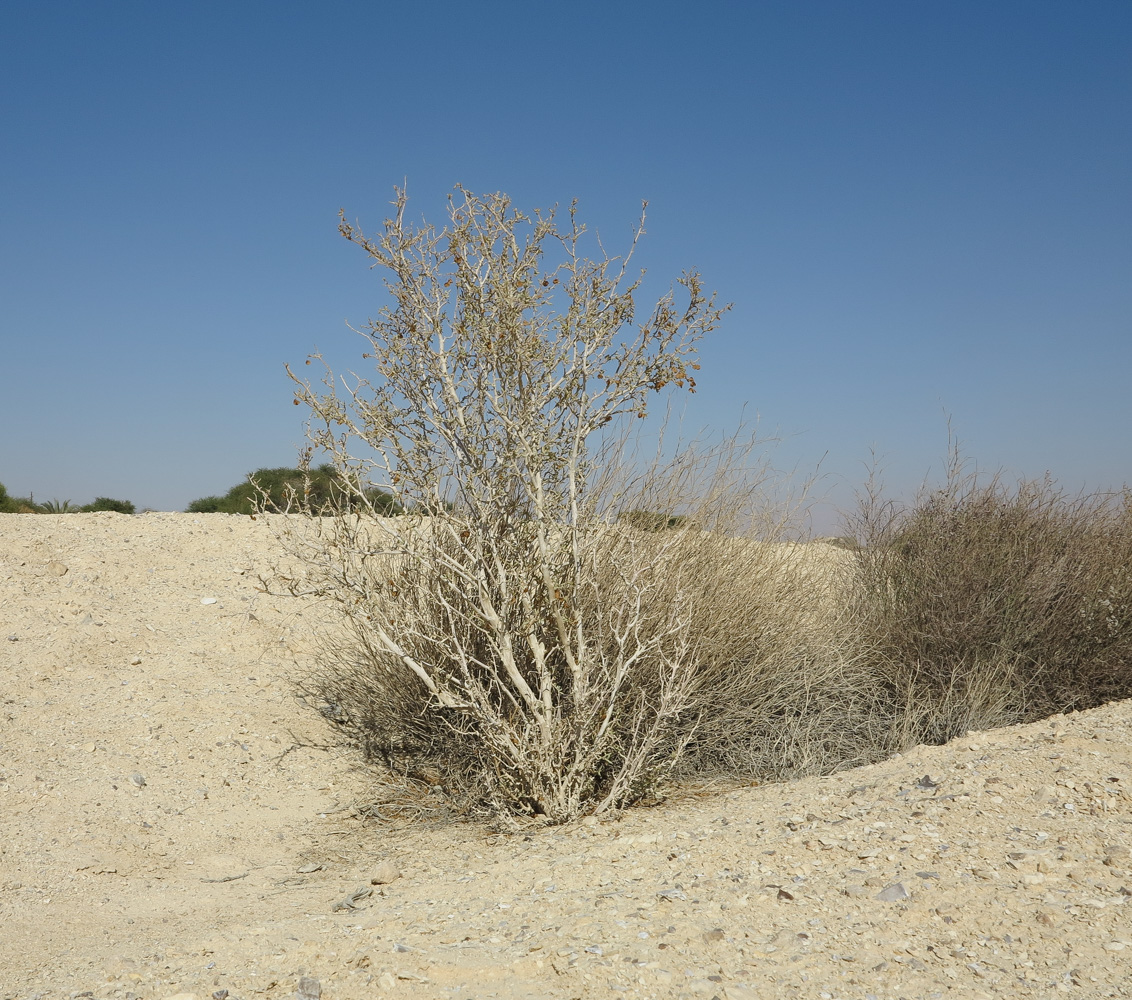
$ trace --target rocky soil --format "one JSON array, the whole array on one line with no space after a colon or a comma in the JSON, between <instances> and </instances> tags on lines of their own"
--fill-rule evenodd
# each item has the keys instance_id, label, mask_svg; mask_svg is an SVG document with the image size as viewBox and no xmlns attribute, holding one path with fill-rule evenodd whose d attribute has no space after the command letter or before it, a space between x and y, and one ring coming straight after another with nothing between
<instances>
[{"instance_id":1,"label":"rocky soil","mask_svg":"<svg viewBox=\"0 0 1132 1000\"><path fill-rule=\"evenodd\" d=\"M540 997L850 998L1132 996L1132 760L1130 703L964 738L835 776L760 787L688 790L614 821L500 834L482 825L443 822L439 795L384 786L329 742L327 723L292 694L293 655L310 626L297 603L260 594L255 575L277 561L277 546L265 521L217 515L0 515L0 999L157 1000L190 993L202 1000Z\"/></svg>"}]
</instances>

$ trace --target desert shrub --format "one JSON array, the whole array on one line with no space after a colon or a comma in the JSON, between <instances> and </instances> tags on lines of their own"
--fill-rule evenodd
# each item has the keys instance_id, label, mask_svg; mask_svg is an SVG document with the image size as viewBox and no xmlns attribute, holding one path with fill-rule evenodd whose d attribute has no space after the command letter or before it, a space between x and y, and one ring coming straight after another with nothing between
<instances>
[{"instance_id":1,"label":"desert shrub","mask_svg":"<svg viewBox=\"0 0 1132 1000\"><path fill-rule=\"evenodd\" d=\"M61 501L54 499L53 500L38 504L33 505L38 512L52 514L61 514L78 512L80 508L69 500Z\"/></svg>"},{"instance_id":2,"label":"desert shrub","mask_svg":"<svg viewBox=\"0 0 1132 1000\"><path fill-rule=\"evenodd\" d=\"M134 505L130 502L101 497L86 505L75 505L70 500L62 501L54 500L43 503L36 503L32 497L22 498L9 496L6 489L0 483L0 513L51 513L55 514L98 511L114 511L131 514L135 513Z\"/></svg>"},{"instance_id":3,"label":"desert shrub","mask_svg":"<svg viewBox=\"0 0 1132 1000\"><path fill-rule=\"evenodd\" d=\"M11 497L4 486L0 483L0 513L37 513L41 510L35 503L32 497Z\"/></svg>"},{"instance_id":4,"label":"desert shrub","mask_svg":"<svg viewBox=\"0 0 1132 1000\"><path fill-rule=\"evenodd\" d=\"M996 477L986 481L963 474L956 460L946 484L903 507L867 499L858 524L862 541L857 612L891 715L904 743L943 742L966 730L1015 723L1132 696L1132 497L1067 495L1049 480L1008 486Z\"/></svg>"},{"instance_id":5,"label":"desert shrub","mask_svg":"<svg viewBox=\"0 0 1132 1000\"><path fill-rule=\"evenodd\" d=\"M136 507L132 502L105 497L97 497L94 501L79 508L80 512L114 512L132 515L136 513Z\"/></svg>"},{"instance_id":6,"label":"desert shrub","mask_svg":"<svg viewBox=\"0 0 1132 1000\"><path fill-rule=\"evenodd\" d=\"M0 513L19 513L20 499L11 497L2 483L0 483Z\"/></svg>"},{"instance_id":7,"label":"desert shrub","mask_svg":"<svg viewBox=\"0 0 1132 1000\"><path fill-rule=\"evenodd\" d=\"M378 378L352 378L345 394L328 371L321 390L296 376L297 399L312 410L311 443L329 454L344 483L379 482L413 515L396 523L360 502L356 517L324 519L287 539L309 568L296 592L319 594L338 607L344 628L329 636L309 689L370 756L408 766L434 766L449 784L498 812L534 812L555 820L623 806L645 794L674 767L703 728L701 665L714 656L719 677L726 658L710 651L696 622L704 580L685 559L701 530L727 532L720 511L739 516L750 493L734 483L655 503L656 483L627 477L617 449L653 394L669 385L694 389L694 345L721 317L695 272L681 278L681 304L671 291L640 317L634 299L641 279L627 280L629 258L588 260L581 252L584 231L571 208L569 225L560 230L554 215L525 217L502 195L479 197L462 191L450 201L450 224L443 232L405 224L403 194L382 233L370 239L344 220L340 231L385 270L391 302L362 332ZM615 520L624 509L673 509L690 518L667 532L642 532Z\"/></svg>"},{"instance_id":8,"label":"desert shrub","mask_svg":"<svg viewBox=\"0 0 1132 1000\"><path fill-rule=\"evenodd\" d=\"M282 511L303 509L318 513L342 512L358 501L343 483L332 465L324 464L313 468L262 468L248 475L245 481L235 485L223 496L209 496L193 501L186 509L186 513L208 513L251 514L263 509ZM388 493L368 486L363 491L370 506L384 514L397 513L396 503Z\"/></svg>"},{"instance_id":9,"label":"desert shrub","mask_svg":"<svg viewBox=\"0 0 1132 1000\"><path fill-rule=\"evenodd\" d=\"M638 319L628 259L586 259L573 209L565 233L551 216L524 217L503 197L459 193L444 232L405 225L403 195L382 233L371 239L343 220L341 231L386 271L391 303L361 332L378 377L340 383L327 369L322 389L295 375L298 401L311 408L310 444L328 453L343 483L380 482L410 514L394 521L361 501L350 516L275 524L307 572L284 579L291 593L324 600L337 614L314 613L326 626L303 692L367 755L409 775L430 773L465 803L503 813L534 812L555 821L627 806L671 776L706 775L777 777L827 771L880 758L896 747L882 683L851 615L858 568L854 553L833 545L789 543L790 497L758 454L758 443L735 436L711 448L680 446L669 460L635 461L633 425L665 386L694 389L695 345L722 317L695 274L684 275L680 306L671 292Z\"/></svg>"},{"instance_id":10,"label":"desert shrub","mask_svg":"<svg viewBox=\"0 0 1132 1000\"><path fill-rule=\"evenodd\" d=\"M233 510L227 511L222 511L221 507L225 502L225 498L216 495L195 499L186 508L185 513L216 513L225 512L234 513L237 512Z\"/></svg>"},{"instance_id":11,"label":"desert shrub","mask_svg":"<svg viewBox=\"0 0 1132 1000\"><path fill-rule=\"evenodd\" d=\"M681 527L688 523L685 515L676 515L644 510L627 510L618 514L618 521L628 526L647 531L657 531Z\"/></svg>"}]
</instances>

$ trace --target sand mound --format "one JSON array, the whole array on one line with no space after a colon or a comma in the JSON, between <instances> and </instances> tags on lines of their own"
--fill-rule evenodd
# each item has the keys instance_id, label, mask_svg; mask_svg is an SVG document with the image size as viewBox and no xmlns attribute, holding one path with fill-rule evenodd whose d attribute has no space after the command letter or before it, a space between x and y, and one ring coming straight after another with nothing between
<instances>
[{"instance_id":1,"label":"sand mound","mask_svg":"<svg viewBox=\"0 0 1132 1000\"><path fill-rule=\"evenodd\" d=\"M321 718L295 701L286 677L304 628L296 603L258 593L255 577L278 557L265 521L221 515L0 515L0 997L165 998L181 993L232 998L388 997L975 997L1126 996L1132 956L1132 760L1130 703L978 735L828 778L687 795L614 821L503 836L473 824L435 826L386 822L366 807L383 794L342 752L294 746L328 738Z\"/></svg>"}]
</instances>

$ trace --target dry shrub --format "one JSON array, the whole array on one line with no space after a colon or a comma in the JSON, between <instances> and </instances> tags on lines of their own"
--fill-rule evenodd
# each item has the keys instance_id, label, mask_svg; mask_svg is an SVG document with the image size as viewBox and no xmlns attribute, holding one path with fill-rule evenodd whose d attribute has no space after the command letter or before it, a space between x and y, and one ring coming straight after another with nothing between
<instances>
[{"instance_id":1,"label":"dry shrub","mask_svg":"<svg viewBox=\"0 0 1132 1000\"><path fill-rule=\"evenodd\" d=\"M996 477L986 481L965 473L954 455L946 485L903 507L881 501L873 490L863 503L857 526L862 543L857 608L864 646L869 649L898 743L941 743L965 731L1016 723L1132 696L1132 496L1068 495L1049 480L1008 486Z\"/></svg>"},{"instance_id":2,"label":"dry shrub","mask_svg":"<svg viewBox=\"0 0 1132 1000\"><path fill-rule=\"evenodd\" d=\"M629 511L685 511L679 523L637 516L629 520L639 527L637 542L665 555L653 597L659 608L678 605L685 609L683 633L694 670L689 706L681 715L681 731L690 734L675 774L763 780L826 772L876 760L892 750L889 730L875 723L879 692L870 661L862 654L859 633L851 613L857 569L853 553L832 543L785 541L803 535L801 526L811 485L778 476L766 462L752 461L756 442L736 438L701 454L695 446L681 451L670 465L651 464L622 501Z\"/></svg>"},{"instance_id":3,"label":"dry shrub","mask_svg":"<svg viewBox=\"0 0 1132 1000\"><path fill-rule=\"evenodd\" d=\"M1132 693L1132 504L1125 498L1067 497L1048 482L1008 488L963 476L957 459L945 487L902 509L870 495L857 518L856 545L791 543L791 506L747 440L678 448L671 460L636 461L633 429L657 392L695 387L696 345L722 318L694 272L639 316L628 266L640 229L624 259L582 255L584 226L516 211L504 195L477 196L458 190L444 230L406 224L403 192L381 233L371 238L343 220L340 231L385 274L390 303L361 332L374 376L325 374L321 388L295 376L297 401L313 414L304 466L324 453L344 501L335 516L278 521L303 568L288 589L325 602L326 623L307 688L330 720L367 755L473 808L540 815L551 821L626 807L674 775L772 777L825 772L873 760L915 742L940 742L962 731L1093 705ZM386 518L390 501L405 515Z\"/></svg>"},{"instance_id":4,"label":"dry shrub","mask_svg":"<svg viewBox=\"0 0 1132 1000\"><path fill-rule=\"evenodd\" d=\"M667 466L655 465L628 482L603 475L606 517L547 531L525 520L484 536L455 511L427 518L354 516L279 522L307 569L298 589L327 599L334 609L321 638L316 670L305 686L327 715L368 756L403 774L444 788L466 808L539 814L553 820L630 805L674 774L774 777L822 771L876 758L851 721L865 701L858 690L868 682L843 655L853 636L845 611L853 557L834 546L781 542L789 512L771 519L770 469L749 462L752 445L728 444L703 454L686 448ZM676 526L663 532L616 519L624 504L645 501L685 512ZM551 703L553 711L540 716L516 693L520 681ZM405 663L427 665L428 681Z\"/></svg>"},{"instance_id":5,"label":"dry shrub","mask_svg":"<svg viewBox=\"0 0 1132 1000\"><path fill-rule=\"evenodd\" d=\"M654 393L671 386L694 389L695 344L722 316L694 272L680 278L682 303L669 291L640 319L633 299L641 280L627 277L628 257L588 259L579 250L585 231L572 212L564 232L550 215L523 216L502 194L480 197L459 190L444 231L406 224L404 193L398 194L396 215L371 239L343 220L341 232L384 270L391 303L362 331L378 378L340 382L327 371L322 392L299 378L296 400L312 410L311 447L324 450L354 503L355 515L332 518L299 546L310 570L302 589L329 599L344 625L321 662L323 693L367 753L441 770L444 779L498 811L527 810L556 820L622 806L643 795L678 759L695 667L687 648L683 605L662 606L654 598L667 555L609 527L612 479L607 460ZM373 486L386 490L409 515L392 528L368 498Z\"/></svg>"},{"instance_id":6,"label":"dry shrub","mask_svg":"<svg viewBox=\"0 0 1132 1000\"><path fill-rule=\"evenodd\" d=\"M852 555L826 543L766 543L750 539L730 540L718 536L704 539L683 555L688 574L699 578L696 613L692 616L700 650L695 698L699 719L696 735L685 754L684 770L769 779L828 772L869 762L891 751L885 730L876 726L877 685L868 659L861 654L858 632L849 613L855 570Z\"/></svg>"},{"instance_id":7,"label":"dry shrub","mask_svg":"<svg viewBox=\"0 0 1132 1000\"><path fill-rule=\"evenodd\" d=\"M391 302L362 332L377 378L325 376L322 390L297 377L297 399L314 414L309 436L354 498L350 512L290 531L289 546L307 568L291 589L326 601L327 625L307 690L321 700L323 712L372 759L447 790L467 807L538 814L552 821L628 806L675 773L773 775L821 770L874 757L864 709L873 695L870 676L857 665L855 635L845 614L853 555L840 549L784 543L793 508L748 439L731 438L714 447L687 446L638 462L633 429L654 393L672 387L694 389L695 345L722 316L693 272L640 317L625 259L581 255L583 231L572 210L564 231L551 215L523 216L501 195L479 197L459 190L445 231L407 225L403 193L382 233L370 238L343 221L342 233L384 271ZM388 520L368 499L375 487L387 491L407 514Z\"/></svg>"}]
</instances>

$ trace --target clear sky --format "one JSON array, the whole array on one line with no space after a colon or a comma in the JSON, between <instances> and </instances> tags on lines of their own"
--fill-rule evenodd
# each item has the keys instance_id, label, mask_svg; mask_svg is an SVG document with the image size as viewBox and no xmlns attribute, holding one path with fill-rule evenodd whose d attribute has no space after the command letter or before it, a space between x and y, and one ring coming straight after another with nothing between
<instances>
[{"instance_id":1,"label":"clear sky","mask_svg":"<svg viewBox=\"0 0 1132 1000\"><path fill-rule=\"evenodd\" d=\"M408 178L412 214L440 222L452 186L509 193L525 209L579 200L581 215L613 249L623 247L644 198L651 206L639 259L658 286L694 266L734 309L703 349L700 391L688 404L688 426L730 429L745 411L784 436L777 461L809 471L820 461L834 498L850 497L873 447L885 457L891 489L902 492L942 466L948 421L979 466L1101 490L1132 481L1132 11L1129 0L889 2L415 2L3 2L0 18L0 478L11 494L84 502L102 494L165 510L226 489L256 467L294 464L303 424L282 366L318 348L340 367L360 365L361 342L344 327L376 313L384 298L364 255L336 234L338 208L376 231L396 185Z\"/></svg>"}]
</instances>

